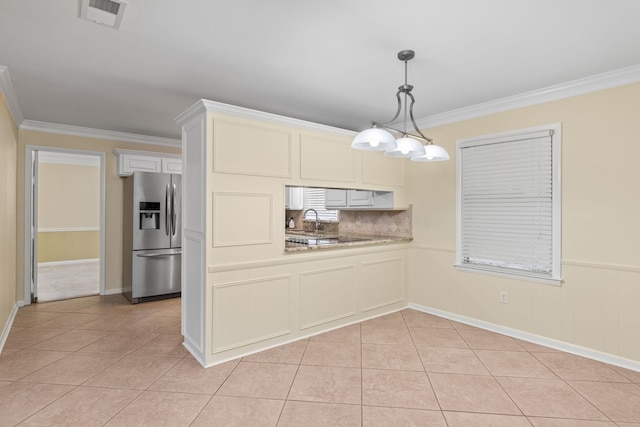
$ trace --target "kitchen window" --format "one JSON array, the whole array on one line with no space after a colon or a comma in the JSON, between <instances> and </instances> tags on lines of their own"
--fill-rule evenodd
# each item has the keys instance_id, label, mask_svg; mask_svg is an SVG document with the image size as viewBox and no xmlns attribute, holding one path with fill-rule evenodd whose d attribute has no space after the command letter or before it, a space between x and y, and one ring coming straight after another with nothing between
<instances>
[{"instance_id":1,"label":"kitchen window","mask_svg":"<svg viewBox=\"0 0 640 427\"><path fill-rule=\"evenodd\" d=\"M303 206L305 211L308 209L313 209L317 211L319 220L328 221L338 221L338 210L327 210L325 207L325 188L309 188L305 187L303 190ZM306 219L315 219L315 215L313 213L309 213Z\"/></svg>"},{"instance_id":2,"label":"kitchen window","mask_svg":"<svg viewBox=\"0 0 640 427\"><path fill-rule=\"evenodd\" d=\"M560 183L561 123L551 125L457 141L457 230L456 267L460 270L493 274L559 285L561 281L561 187Z\"/></svg>"}]
</instances>

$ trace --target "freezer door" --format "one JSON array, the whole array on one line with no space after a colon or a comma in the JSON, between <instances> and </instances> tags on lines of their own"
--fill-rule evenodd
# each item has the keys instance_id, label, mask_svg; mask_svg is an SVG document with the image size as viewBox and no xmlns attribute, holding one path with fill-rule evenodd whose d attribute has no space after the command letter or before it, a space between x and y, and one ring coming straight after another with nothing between
<instances>
[{"instance_id":1,"label":"freezer door","mask_svg":"<svg viewBox=\"0 0 640 427\"><path fill-rule=\"evenodd\" d=\"M171 174L166 174L139 172L135 172L133 178L133 250L170 248L170 236L171 226L167 208L170 204Z\"/></svg>"},{"instance_id":2,"label":"freezer door","mask_svg":"<svg viewBox=\"0 0 640 427\"><path fill-rule=\"evenodd\" d=\"M141 298L157 296L181 292L181 248L176 249L156 250L134 251L132 263L132 293L131 298L133 302L138 302L137 299Z\"/></svg>"},{"instance_id":3,"label":"freezer door","mask_svg":"<svg viewBox=\"0 0 640 427\"><path fill-rule=\"evenodd\" d=\"M171 177L171 195L172 205L170 223L171 221L171 226L170 247L175 248L181 247L182 239L182 194L181 175L173 174Z\"/></svg>"}]
</instances>

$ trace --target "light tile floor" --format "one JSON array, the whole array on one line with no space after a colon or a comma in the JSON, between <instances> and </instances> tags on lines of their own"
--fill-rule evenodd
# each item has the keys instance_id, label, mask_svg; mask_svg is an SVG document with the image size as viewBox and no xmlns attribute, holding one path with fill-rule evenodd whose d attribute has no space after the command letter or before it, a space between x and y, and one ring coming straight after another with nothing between
<instances>
[{"instance_id":1,"label":"light tile floor","mask_svg":"<svg viewBox=\"0 0 640 427\"><path fill-rule=\"evenodd\" d=\"M131 305L120 295L105 297L90 297L30 306L20 309L0 359L0 425L7 426L277 426L502 426L569 427L640 426L640 374L407 309L203 370L181 345L179 298Z\"/></svg>"}]
</instances>

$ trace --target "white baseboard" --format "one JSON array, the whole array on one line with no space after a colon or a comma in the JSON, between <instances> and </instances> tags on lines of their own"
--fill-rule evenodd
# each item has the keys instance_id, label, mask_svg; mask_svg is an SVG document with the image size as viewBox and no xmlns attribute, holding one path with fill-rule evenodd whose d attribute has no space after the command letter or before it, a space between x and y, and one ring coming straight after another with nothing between
<instances>
[{"instance_id":1,"label":"white baseboard","mask_svg":"<svg viewBox=\"0 0 640 427\"><path fill-rule=\"evenodd\" d=\"M38 267L54 266L65 265L82 264L98 262L100 261L99 257L94 259L88 259L68 260L64 261L44 262L38 263Z\"/></svg>"},{"instance_id":2,"label":"white baseboard","mask_svg":"<svg viewBox=\"0 0 640 427\"><path fill-rule=\"evenodd\" d=\"M105 290L103 295L109 295L122 294L123 292L123 288L115 288L117 289L113 289Z\"/></svg>"},{"instance_id":3,"label":"white baseboard","mask_svg":"<svg viewBox=\"0 0 640 427\"><path fill-rule=\"evenodd\" d=\"M7 339L14 320L20 306L18 302L16 302L8 318L1 335L0 336L0 354L3 349Z\"/></svg>"},{"instance_id":4,"label":"white baseboard","mask_svg":"<svg viewBox=\"0 0 640 427\"><path fill-rule=\"evenodd\" d=\"M410 303L409 308L441 317L501 334L525 341L595 360L635 371L640 372L640 362L572 344L511 328L448 312L437 309L416 304Z\"/></svg>"}]
</instances>

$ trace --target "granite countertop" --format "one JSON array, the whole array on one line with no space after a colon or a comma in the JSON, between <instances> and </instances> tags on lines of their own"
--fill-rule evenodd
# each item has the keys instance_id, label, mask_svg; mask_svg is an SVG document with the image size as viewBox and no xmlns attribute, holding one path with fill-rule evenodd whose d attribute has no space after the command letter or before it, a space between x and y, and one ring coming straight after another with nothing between
<instances>
[{"instance_id":1,"label":"granite countertop","mask_svg":"<svg viewBox=\"0 0 640 427\"><path fill-rule=\"evenodd\" d=\"M287 230L285 240L285 252L304 252L312 250L320 250L341 248L356 247L374 245L400 243L407 243L413 240L409 237L383 236L379 235L357 234L345 234L314 232L304 232L296 230ZM302 241L306 240L308 243L298 243L287 241L288 237L298 238Z\"/></svg>"}]
</instances>

